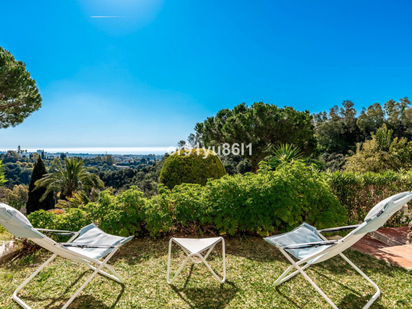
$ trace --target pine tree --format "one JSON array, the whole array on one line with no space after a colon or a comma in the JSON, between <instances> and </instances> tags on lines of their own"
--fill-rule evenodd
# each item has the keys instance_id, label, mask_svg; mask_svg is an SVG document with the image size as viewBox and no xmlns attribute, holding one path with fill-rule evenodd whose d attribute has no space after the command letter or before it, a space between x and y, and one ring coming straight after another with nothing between
<instances>
[{"instance_id":1,"label":"pine tree","mask_svg":"<svg viewBox=\"0 0 412 309\"><path fill-rule=\"evenodd\" d=\"M35 164L33 170L29 187L29 192L28 201L26 206L27 214L41 209L48 210L54 208L54 202L53 193L49 193L44 201L39 202L42 196L46 191L47 188L41 187L36 190L35 182L43 177L47 172L46 168L43 161L39 155L38 160Z\"/></svg>"},{"instance_id":2,"label":"pine tree","mask_svg":"<svg viewBox=\"0 0 412 309\"><path fill-rule=\"evenodd\" d=\"M2 162L0 159L0 188L4 183L8 182L7 181L5 177L4 165L3 167Z\"/></svg>"}]
</instances>

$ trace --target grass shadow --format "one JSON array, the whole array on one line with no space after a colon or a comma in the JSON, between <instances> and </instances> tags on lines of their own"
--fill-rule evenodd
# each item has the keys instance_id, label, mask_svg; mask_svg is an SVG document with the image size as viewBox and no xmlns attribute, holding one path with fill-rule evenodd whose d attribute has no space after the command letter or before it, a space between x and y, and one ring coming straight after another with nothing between
<instances>
[{"instance_id":1,"label":"grass shadow","mask_svg":"<svg viewBox=\"0 0 412 309\"><path fill-rule=\"evenodd\" d=\"M234 297L239 290L232 282L227 280L224 284L220 284L219 287L213 288L186 288L186 281L183 288L178 288L172 284L171 286L180 299L181 299L192 308L214 308L218 309L222 308L226 308L227 306Z\"/></svg>"},{"instance_id":2,"label":"grass shadow","mask_svg":"<svg viewBox=\"0 0 412 309\"><path fill-rule=\"evenodd\" d=\"M116 305L121 296L120 294L116 301L112 306L107 306L105 303L91 295L82 295L78 297L70 304L69 308L72 309L76 308L80 309L91 308L108 309L115 308ZM58 306L46 307L44 308L52 309L56 309L61 308L61 305L56 305Z\"/></svg>"},{"instance_id":3,"label":"grass shadow","mask_svg":"<svg viewBox=\"0 0 412 309\"><path fill-rule=\"evenodd\" d=\"M66 288L58 297L42 297L24 296L20 296L21 299L26 302L28 300L34 302L49 301L49 303L42 308L49 309L54 309L61 308L62 305L69 300L72 295L67 297L63 297L63 295L67 294L71 289L79 283L82 278L86 276L86 274L90 275L93 273L88 270L81 274L69 285ZM92 295L82 295L76 298L73 302L69 307L72 308L114 308L119 301L125 290L125 286L122 284L118 284L121 286L121 290L118 296L111 307L105 305L102 301L98 300Z\"/></svg>"},{"instance_id":4,"label":"grass shadow","mask_svg":"<svg viewBox=\"0 0 412 309\"><path fill-rule=\"evenodd\" d=\"M155 259L159 258L163 256L167 256L168 252L168 248L169 242L167 239L159 239L144 237L139 238L135 238L120 248L118 252L114 255L113 260L114 261L118 259L124 262L129 265L135 265L147 261L151 259Z\"/></svg>"},{"instance_id":5,"label":"grass shadow","mask_svg":"<svg viewBox=\"0 0 412 309\"><path fill-rule=\"evenodd\" d=\"M286 299L289 303L293 304L294 308L304 308L301 306L297 303L296 302L293 298L293 294L292 296L289 296L285 293L280 290L279 286L274 287L279 294L280 295Z\"/></svg>"},{"instance_id":6,"label":"grass shadow","mask_svg":"<svg viewBox=\"0 0 412 309\"><path fill-rule=\"evenodd\" d=\"M120 248L118 252L113 256L113 261L120 260L129 265L135 265L150 260L150 259L167 258L169 247L169 239L156 239L145 237L140 238L135 238L124 246ZM172 260L178 259L180 257L186 257L183 250L174 243L172 246L172 255L171 253ZM207 260L212 261L217 258L220 258L222 254L221 244L219 242L208 257ZM228 254L227 249L227 244L226 247L226 254ZM201 254L204 255L205 251Z\"/></svg>"},{"instance_id":7,"label":"grass shadow","mask_svg":"<svg viewBox=\"0 0 412 309\"><path fill-rule=\"evenodd\" d=\"M372 297L374 295L358 296L351 293L345 296L337 305L338 307L343 309L346 308L363 308ZM375 309L386 309L389 307L386 307L378 303L379 302L379 298L373 303L372 307Z\"/></svg>"},{"instance_id":8,"label":"grass shadow","mask_svg":"<svg viewBox=\"0 0 412 309\"><path fill-rule=\"evenodd\" d=\"M246 237L232 237L225 239L226 245L226 253L232 255L245 258L251 260L260 262L283 261L287 261L276 247L273 246L264 241L262 237L252 236Z\"/></svg>"}]
</instances>

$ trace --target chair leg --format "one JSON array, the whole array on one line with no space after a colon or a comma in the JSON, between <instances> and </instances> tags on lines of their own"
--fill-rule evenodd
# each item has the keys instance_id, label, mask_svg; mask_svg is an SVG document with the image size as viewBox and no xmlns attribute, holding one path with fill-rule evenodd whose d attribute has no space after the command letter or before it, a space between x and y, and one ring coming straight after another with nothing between
<instances>
[{"instance_id":1,"label":"chair leg","mask_svg":"<svg viewBox=\"0 0 412 309\"><path fill-rule=\"evenodd\" d=\"M29 306L20 299L17 295L17 293L27 285L40 271L57 257L57 256L58 255L54 254L43 264L28 278L17 288L13 294L12 299L22 306L25 309L31 309L31 307Z\"/></svg>"},{"instance_id":2,"label":"chair leg","mask_svg":"<svg viewBox=\"0 0 412 309\"><path fill-rule=\"evenodd\" d=\"M185 249L184 252L188 255L171 280L170 279L170 275L171 257L171 251L173 239L172 237L169 242L168 260L167 271L167 283L169 284L173 284L174 281L183 268L186 264L189 259L191 258L189 253L188 254Z\"/></svg>"},{"instance_id":3,"label":"chair leg","mask_svg":"<svg viewBox=\"0 0 412 309\"><path fill-rule=\"evenodd\" d=\"M65 304L62 308L62 309L66 309L74 300L81 292L91 281L96 275L97 273L102 272L103 268L108 266L107 263L110 259L117 251L119 247L118 245L103 261L98 266L94 271L89 277L75 293ZM105 275L110 276L109 278L111 278L112 277L108 274ZM89 266L94 268L93 266L89 265Z\"/></svg>"},{"instance_id":4,"label":"chair leg","mask_svg":"<svg viewBox=\"0 0 412 309\"><path fill-rule=\"evenodd\" d=\"M191 255L190 255L186 257L186 258L173 277L171 281L169 277L170 271L170 258L169 261L167 275L167 281L169 284L173 284L174 281L179 274L182 270L183 268L191 257Z\"/></svg>"},{"instance_id":5,"label":"chair leg","mask_svg":"<svg viewBox=\"0 0 412 309\"><path fill-rule=\"evenodd\" d=\"M216 279L218 281L222 284L225 282L226 278L225 264L223 261L223 268L224 272L223 279L221 280L218 275L217 275L206 261L200 254L196 253L195 252L194 256L198 256L202 261L208 269Z\"/></svg>"},{"instance_id":6,"label":"chair leg","mask_svg":"<svg viewBox=\"0 0 412 309\"><path fill-rule=\"evenodd\" d=\"M109 278L119 283L124 284L124 279L115 271L113 267L107 264L103 267L107 269L108 269L111 274L108 273L101 270L97 271L100 272L98 273ZM94 271L96 270L96 267L93 266L87 263L85 263L86 265L87 266Z\"/></svg>"},{"instance_id":7,"label":"chair leg","mask_svg":"<svg viewBox=\"0 0 412 309\"><path fill-rule=\"evenodd\" d=\"M293 269L294 269L294 266L292 265L290 266L282 273L274 283L275 286L277 286L281 284L281 283L285 281L281 280Z\"/></svg>"},{"instance_id":8,"label":"chair leg","mask_svg":"<svg viewBox=\"0 0 412 309\"><path fill-rule=\"evenodd\" d=\"M362 308L365 309L369 308L378 297L379 297L381 293L379 287L364 273L352 262L344 255L341 253L340 252L340 256L349 264L363 277L376 289L376 292L366 305Z\"/></svg>"},{"instance_id":9,"label":"chair leg","mask_svg":"<svg viewBox=\"0 0 412 309\"><path fill-rule=\"evenodd\" d=\"M124 282L123 278L109 265L106 264L118 249L116 248L105 258L103 262L95 261L100 263L97 268L96 268L89 264L85 263L88 267L94 270L92 274L86 281L75 293L64 305L61 309L66 309L80 293L95 276L98 272L120 283ZM35 276L51 262L58 256L54 254L43 264L28 278L17 288L13 294L12 298L20 305L25 309L30 309L32 308L22 301L16 294L27 285ZM107 268L111 272L113 273L113 276L102 271L103 268Z\"/></svg>"},{"instance_id":10,"label":"chair leg","mask_svg":"<svg viewBox=\"0 0 412 309\"><path fill-rule=\"evenodd\" d=\"M292 277L299 272L303 275L303 276L334 309L339 309L313 281L303 270L310 265L309 263L302 267L299 266L281 247L280 250L290 262L292 265L279 277L275 283L278 285L282 283ZM366 309L370 307L373 303L380 295L380 290L378 286L352 262L345 256L341 252L339 255L347 262L375 288L377 292L373 296L368 302L362 309ZM293 268L298 269L294 273L283 279Z\"/></svg>"},{"instance_id":11,"label":"chair leg","mask_svg":"<svg viewBox=\"0 0 412 309\"><path fill-rule=\"evenodd\" d=\"M365 274L352 262L342 253L338 254L349 264L363 277L376 289L376 292L366 305L362 308L365 309L366 309L370 307L375 300L379 297L381 293L379 287ZM325 236L322 233L318 232L318 234L322 239L326 241L327 240Z\"/></svg>"},{"instance_id":12,"label":"chair leg","mask_svg":"<svg viewBox=\"0 0 412 309\"><path fill-rule=\"evenodd\" d=\"M27 309L32 309L28 305L23 302L17 295L17 293L31 281L40 271L57 257L57 254L54 254L43 264L28 278L17 288L13 294L12 299L14 300L24 308ZM78 233L75 233L67 242L67 243L71 243L78 235Z\"/></svg>"},{"instance_id":13,"label":"chair leg","mask_svg":"<svg viewBox=\"0 0 412 309\"><path fill-rule=\"evenodd\" d=\"M62 308L62 309L66 309L74 300L81 292L87 285L95 276L99 271L100 268L102 268L102 265L99 265L98 269L97 267L96 269L83 284L75 293L64 305Z\"/></svg>"},{"instance_id":14,"label":"chair leg","mask_svg":"<svg viewBox=\"0 0 412 309\"><path fill-rule=\"evenodd\" d=\"M220 237L220 239L222 243L222 254L223 272L223 278L221 281L218 277L214 272L212 269L212 272L217 280L221 283L223 284L225 282L226 278L226 267L225 248L225 242L223 237ZM206 261L207 258L216 245L218 243L215 243L209 250L205 256L204 256L203 260L207 267L211 270L211 268L207 262Z\"/></svg>"},{"instance_id":15,"label":"chair leg","mask_svg":"<svg viewBox=\"0 0 412 309\"><path fill-rule=\"evenodd\" d=\"M299 270L297 270L291 274L286 277L287 274L294 269L294 266L292 265L275 281L274 285L277 286L283 283L297 275L299 272ZM307 263L304 267L303 267L300 269L304 270L310 266L312 264Z\"/></svg>"},{"instance_id":16,"label":"chair leg","mask_svg":"<svg viewBox=\"0 0 412 309\"><path fill-rule=\"evenodd\" d=\"M206 259L217 243L212 246L208 251L204 258L201 254L197 253L188 254L188 252L183 248L182 248L184 252L188 255L171 280L170 279L171 252L171 250L173 238L169 241L168 263L167 268L167 283L172 284L176 278L180 273L190 258L195 264L198 264L203 262L212 274L219 282L223 284L225 282L226 278L226 271L225 248L224 238L221 238L222 243L223 265L223 279L221 280L206 261ZM197 256L201 260L200 262L196 262L192 257Z\"/></svg>"},{"instance_id":17,"label":"chair leg","mask_svg":"<svg viewBox=\"0 0 412 309\"><path fill-rule=\"evenodd\" d=\"M337 309L339 309L338 308L323 291L322 291L304 271L283 249L279 247L280 250L290 262L303 276L315 289L331 306L332 308Z\"/></svg>"}]
</instances>

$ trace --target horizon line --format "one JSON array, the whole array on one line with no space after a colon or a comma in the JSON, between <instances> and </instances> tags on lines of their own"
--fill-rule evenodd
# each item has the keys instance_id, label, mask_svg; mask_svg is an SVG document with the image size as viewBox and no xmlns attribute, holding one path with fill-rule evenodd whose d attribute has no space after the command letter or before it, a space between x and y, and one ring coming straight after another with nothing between
<instances>
[{"instance_id":1,"label":"horizon line","mask_svg":"<svg viewBox=\"0 0 412 309\"><path fill-rule=\"evenodd\" d=\"M38 150L42 150L49 153L79 153L102 154L106 153L115 154L145 154L143 153L163 154L170 151L172 148L176 149L176 146L164 146L160 147L48 147L26 148L22 147L22 149L26 150L29 152L37 152ZM0 148L0 151L10 151L8 150L16 151L17 147L11 148Z\"/></svg>"}]
</instances>

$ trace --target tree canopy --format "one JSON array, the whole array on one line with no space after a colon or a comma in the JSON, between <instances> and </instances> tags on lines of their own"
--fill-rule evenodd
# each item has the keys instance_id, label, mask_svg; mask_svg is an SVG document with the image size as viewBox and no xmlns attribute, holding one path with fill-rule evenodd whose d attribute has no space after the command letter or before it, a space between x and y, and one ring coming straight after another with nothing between
<instances>
[{"instance_id":1,"label":"tree canopy","mask_svg":"<svg viewBox=\"0 0 412 309\"><path fill-rule=\"evenodd\" d=\"M8 51L0 47L0 128L6 128L10 126L15 126L21 123L32 113L40 108L42 100L41 96L34 80L30 77L30 73L26 69L25 64L21 61L16 61L13 55Z\"/></svg>"},{"instance_id":2,"label":"tree canopy","mask_svg":"<svg viewBox=\"0 0 412 309\"><path fill-rule=\"evenodd\" d=\"M321 151L326 151L330 153L337 153L346 154L351 150L356 150L356 143L363 142L371 137L373 132L377 131L384 123L388 130L392 130L394 137L412 139L412 109L408 98L404 97L397 102L393 100L387 101L383 106L379 103L375 103L363 109L358 116L352 101L344 101L341 107L335 106L331 108L329 112L323 112L313 115L316 131L316 137L318 141L318 145Z\"/></svg>"},{"instance_id":3,"label":"tree canopy","mask_svg":"<svg viewBox=\"0 0 412 309\"><path fill-rule=\"evenodd\" d=\"M351 101L344 101L341 108L335 106L330 109L329 113L323 112L313 115L316 129L316 136L318 143L320 149L335 152L344 153L346 154L351 147L355 148L355 143L361 141L361 133L357 125L356 111L354 105Z\"/></svg>"},{"instance_id":4,"label":"tree canopy","mask_svg":"<svg viewBox=\"0 0 412 309\"><path fill-rule=\"evenodd\" d=\"M0 202L3 202L10 206L11 206L17 209L17 210L21 210L22 207L26 205L28 198L28 190L25 186L21 185L16 185L11 189L10 189L6 187L0 187Z\"/></svg>"},{"instance_id":5,"label":"tree canopy","mask_svg":"<svg viewBox=\"0 0 412 309\"><path fill-rule=\"evenodd\" d=\"M44 177L35 182L36 190L43 187L47 189L40 200L44 200L50 192L60 192L65 197L72 197L75 192L80 191L89 190L93 188L100 188L104 187L104 183L102 181L97 175L90 173L84 165L84 161L72 157L71 159L65 158L64 160L65 166L63 167L59 161L56 172L46 174Z\"/></svg>"},{"instance_id":6,"label":"tree canopy","mask_svg":"<svg viewBox=\"0 0 412 309\"><path fill-rule=\"evenodd\" d=\"M7 180L5 179L5 175L4 168L2 164L2 162L0 159L0 186L2 186Z\"/></svg>"},{"instance_id":7,"label":"tree canopy","mask_svg":"<svg viewBox=\"0 0 412 309\"><path fill-rule=\"evenodd\" d=\"M41 157L39 155L36 163L35 164L31 176L30 180L28 198L27 202L26 207L27 214L42 209L46 210L53 209L55 204L54 201L54 196L53 192L49 192L43 200L42 197L46 192L46 188L42 187L37 190L35 186L36 181L44 177L47 173L45 165Z\"/></svg>"},{"instance_id":8,"label":"tree canopy","mask_svg":"<svg viewBox=\"0 0 412 309\"><path fill-rule=\"evenodd\" d=\"M400 139L397 137L393 138L393 131L388 129L385 124L376 131L376 135L372 133L372 139L364 142L363 144L359 143L357 145L356 153L346 158L344 169L347 171L362 172L373 172L378 173L387 170L392 170L397 171L401 169L408 169L412 168L412 143L405 138L404 137Z\"/></svg>"},{"instance_id":9,"label":"tree canopy","mask_svg":"<svg viewBox=\"0 0 412 309\"><path fill-rule=\"evenodd\" d=\"M267 156L271 154L271 149L275 146L285 143L293 144L300 147L305 153L309 153L313 151L316 146L316 141L314 137L314 128L309 111L299 112L290 107L279 108L274 105L259 102L249 106L243 103L231 109L223 109L217 113L216 117L209 117L202 123L197 123L195 129L197 136L203 143L206 147L215 146L221 146L226 143L231 145L235 144L252 145L251 150L245 149L242 156L250 160L253 170L256 171L259 162Z\"/></svg>"}]
</instances>

